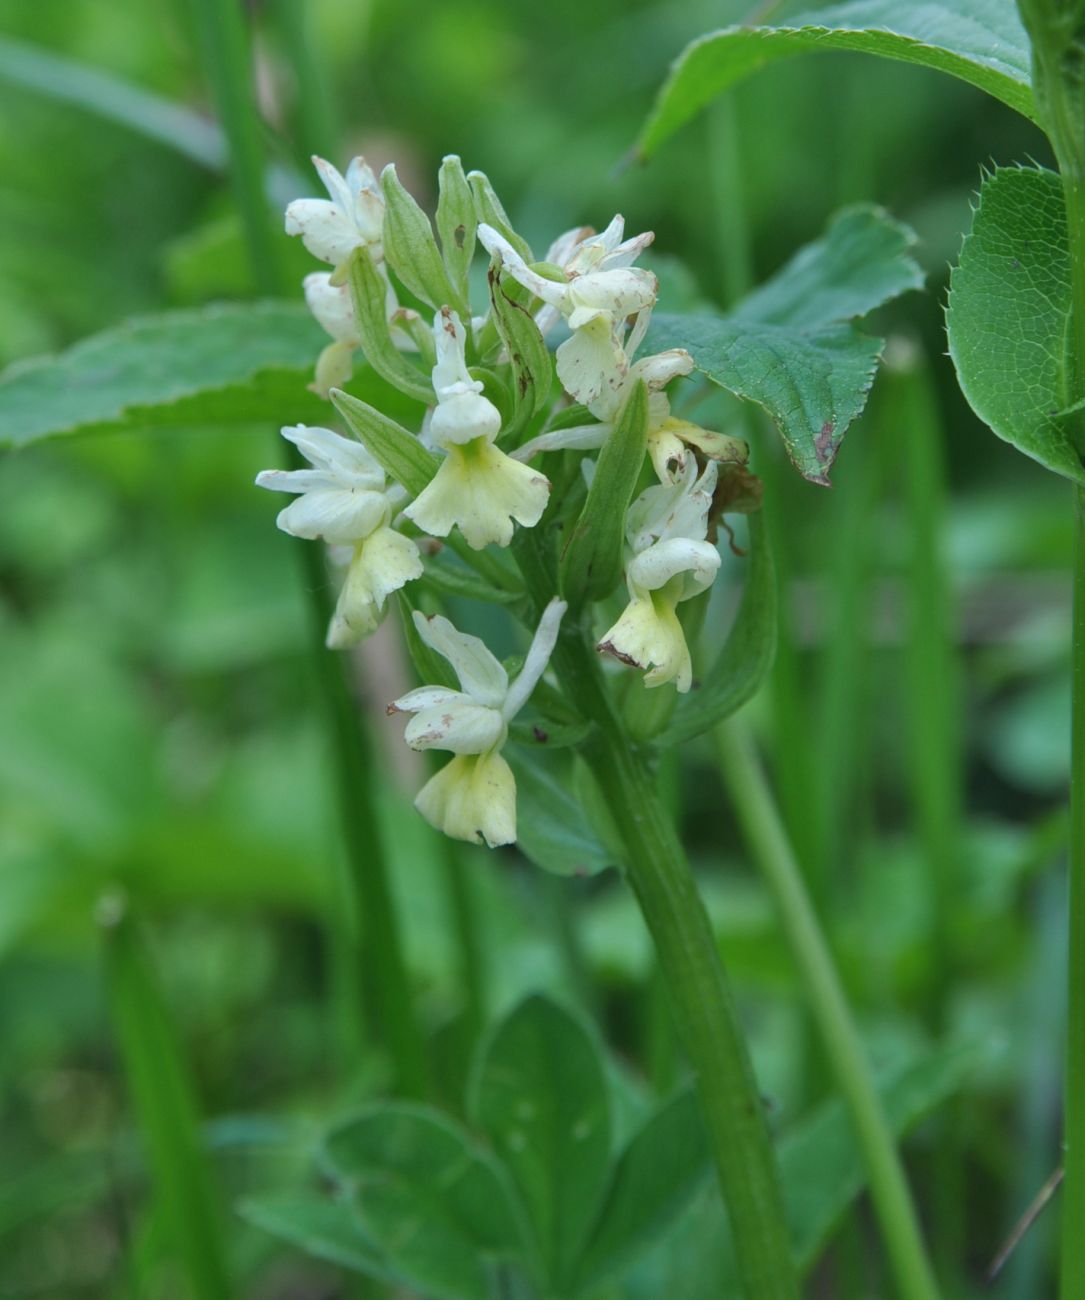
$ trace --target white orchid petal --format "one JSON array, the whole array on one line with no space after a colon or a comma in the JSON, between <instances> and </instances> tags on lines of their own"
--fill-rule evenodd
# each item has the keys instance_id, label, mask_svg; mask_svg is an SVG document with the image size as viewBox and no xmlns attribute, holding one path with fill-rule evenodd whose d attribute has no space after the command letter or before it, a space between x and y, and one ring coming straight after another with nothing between
<instances>
[{"instance_id":1,"label":"white orchid petal","mask_svg":"<svg viewBox=\"0 0 1085 1300\"><path fill-rule=\"evenodd\" d=\"M619 244L610 251L604 259L603 266L607 269L616 269L630 266L654 240L654 232L648 231L633 237Z\"/></svg>"},{"instance_id":2,"label":"white orchid petal","mask_svg":"<svg viewBox=\"0 0 1085 1300\"><path fill-rule=\"evenodd\" d=\"M424 642L448 661L454 670L464 691L478 703L497 708L503 703L508 685L507 673L501 664L478 637L459 632L448 619L438 615L428 617L415 610L413 617L415 625Z\"/></svg>"},{"instance_id":3,"label":"white orchid petal","mask_svg":"<svg viewBox=\"0 0 1085 1300\"><path fill-rule=\"evenodd\" d=\"M658 282L654 274L643 269L633 267L601 270L586 274L572 281L569 286L569 299L572 304L587 309L605 310L616 317L624 317L654 305L658 291Z\"/></svg>"},{"instance_id":4,"label":"white orchid petal","mask_svg":"<svg viewBox=\"0 0 1085 1300\"><path fill-rule=\"evenodd\" d=\"M692 682L692 664L687 643L672 602L662 593L633 597L618 620L603 636L597 646L598 652L609 654L632 666L648 669L644 681L646 686L653 687L674 680L679 692L688 692Z\"/></svg>"},{"instance_id":5,"label":"white orchid petal","mask_svg":"<svg viewBox=\"0 0 1085 1300\"><path fill-rule=\"evenodd\" d=\"M561 622L567 607L567 603L554 597L544 610L520 672L509 688L501 711L505 719L510 720L516 715L527 701L544 672L556 644Z\"/></svg>"},{"instance_id":6,"label":"white orchid petal","mask_svg":"<svg viewBox=\"0 0 1085 1300\"><path fill-rule=\"evenodd\" d=\"M530 268L523 259L501 234L485 223L478 226L478 239L491 255L499 254L504 266L512 277L546 303L560 308L566 299L567 286L547 279Z\"/></svg>"},{"instance_id":7,"label":"white orchid petal","mask_svg":"<svg viewBox=\"0 0 1085 1300\"><path fill-rule=\"evenodd\" d=\"M581 450L596 449L604 445L612 430L612 424L602 423L573 426L539 435L511 453L513 459L526 463L536 455L555 450Z\"/></svg>"},{"instance_id":8,"label":"white orchid petal","mask_svg":"<svg viewBox=\"0 0 1085 1300\"><path fill-rule=\"evenodd\" d=\"M277 516L277 525L281 530L299 538L324 540L331 544L347 544L367 538L386 519L387 507L383 493L335 488L310 490L297 498Z\"/></svg>"},{"instance_id":9,"label":"white orchid petal","mask_svg":"<svg viewBox=\"0 0 1085 1300\"><path fill-rule=\"evenodd\" d=\"M291 471L281 470L264 470L257 475L255 482L257 486L274 491L288 492L298 494L315 490L336 488L337 484L335 476L323 470L308 469Z\"/></svg>"},{"instance_id":10,"label":"white orchid petal","mask_svg":"<svg viewBox=\"0 0 1085 1300\"><path fill-rule=\"evenodd\" d=\"M384 471L361 442L345 437L331 430L316 426L297 425L282 428L282 436L296 445L310 463L353 485L363 486L376 490L384 485Z\"/></svg>"},{"instance_id":11,"label":"white orchid petal","mask_svg":"<svg viewBox=\"0 0 1085 1300\"><path fill-rule=\"evenodd\" d=\"M649 389L655 391L663 388L675 378L690 374L694 368L693 357L683 349L670 349L661 353L640 359L631 367L631 374L643 380Z\"/></svg>"},{"instance_id":12,"label":"white orchid petal","mask_svg":"<svg viewBox=\"0 0 1085 1300\"><path fill-rule=\"evenodd\" d=\"M305 246L315 257L337 266L347 258L360 241L357 231L347 214L331 201L318 199L301 199L289 203L285 216L285 230L288 235L300 235Z\"/></svg>"},{"instance_id":13,"label":"white orchid petal","mask_svg":"<svg viewBox=\"0 0 1085 1300\"><path fill-rule=\"evenodd\" d=\"M507 733L506 722L499 711L468 699L448 701L424 709L416 713L408 724L404 734L405 742L414 750L443 749L458 754L481 754L502 743Z\"/></svg>"},{"instance_id":14,"label":"white orchid petal","mask_svg":"<svg viewBox=\"0 0 1085 1300\"><path fill-rule=\"evenodd\" d=\"M373 632L379 623L387 596L410 581L422 575L423 567L415 542L382 525L356 547L329 628L326 642L329 648L345 648L356 643Z\"/></svg>"},{"instance_id":15,"label":"white orchid petal","mask_svg":"<svg viewBox=\"0 0 1085 1300\"><path fill-rule=\"evenodd\" d=\"M322 328L335 340L357 346L360 342L349 287L345 285L336 286L331 284L331 274L317 272L304 277L303 286L307 306Z\"/></svg>"},{"instance_id":16,"label":"white orchid petal","mask_svg":"<svg viewBox=\"0 0 1085 1300\"><path fill-rule=\"evenodd\" d=\"M389 707L389 712L418 712L425 709L458 701L465 701L471 699L463 693L446 687L426 685L416 688L395 700Z\"/></svg>"},{"instance_id":17,"label":"white orchid petal","mask_svg":"<svg viewBox=\"0 0 1085 1300\"><path fill-rule=\"evenodd\" d=\"M614 336L610 323L605 316L599 316L578 330L557 349L555 361L558 377L564 388L575 400L591 408L605 393L608 399L603 410L604 415L610 415L611 398L620 391L628 370L625 354Z\"/></svg>"}]
</instances>

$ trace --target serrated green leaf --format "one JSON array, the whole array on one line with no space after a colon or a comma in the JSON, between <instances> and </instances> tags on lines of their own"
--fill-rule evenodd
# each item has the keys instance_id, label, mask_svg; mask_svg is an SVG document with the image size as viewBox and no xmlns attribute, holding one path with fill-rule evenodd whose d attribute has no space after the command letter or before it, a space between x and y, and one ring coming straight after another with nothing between
<instances>
[{"instance_id":1,"label":"serrated green leaf","mask_svg":"<svg viewBox=\"0 0 1085 1300\"><path fill-rule=\"evenodd\" d=\"M640 157L649 157L674 132L722 92L771 63L802 52L846 50L877 55L924 66L961 78L1034 120L1037 116L1032 94L1029 44L1014 5L1004 0L850 0L774 26L735 26L706 34L688 45L671 69L637 144Z\"/></svg>"},{"instance_id":2,"label":"serrated green leaf","mask_svg":"<svg viewBox=\"0 0 1085 1300\"><path fill-rule=\"evenodd\" d=\"M774 564L762 514L749 515L750 549L749 570L741 604L727 639L707 673L701 678L697 689L681 699L669 724L657 743L668 749L677 746L702 733L735 712L754 696L768 675L775 655L777 632L777 598Z\"/></svg>"},{"instance_id":3,"label":"serrated green leaf","mask_svg":"<svg viewBox=\"0 0 1085 1300\"><path fill-rule=\"evenodd\" d=\"M825 486L844 433L863 408L881 355L882 341L865 335L849 323L904 292L922 286L922 273L910 253L915 234L876 207L861 205L845 209L833 218L824 236L801 249L777 274L746 298L729 317L657 315L653 320L645 347L654 350L683 346L692 354L696 366L709 380L764 409L780 430L792 462L809 480Z\"/></svg>"},{"instance_id":4,"label":"serrated green leaf","mask_svg":"<svg viewBox=\"0 0 1085 1300\"><path fill-rule=\"evenodd\" d=\"M239 1206L239 1213L249 1222L313 1256L380 1280L392 1282L401 1281L390 1268L349 1202L306 1192L279 1192L246 1198Z\"/></svg>"},{"instance_id":5,"label":"serrated green leaf","mask_svg":"<svg viewBox=\"0 0 1085 1300\"><path fill-rule=\"evenodd\" d=\"M833 216L824 235L800 249L784 267L740 302L733 315L741 320L808 330L858 319L905 292L923 288L924 275L911 253L917 239L913 230L877 206L862 204L846 207Z\"/></svg>"},{"instance_id":6,"label":"serrated green leaf","mask_svg":"<svg viewBox=\"0 0 1085 1300\"><path fill-rule=\"evenodd\" d=\"M778 427L792 462L807 480L825 486L843 435L864 407L882 351L884 341L866 336L852 325L827 326L807 333L789 327L706 316L677 317L663 314L654 318L645 347L653 351L682 346L692 354L697 369L720 387L761 407Z\"/></svg>"},{"instance_id":7,"label":"serrated green leaf","mask_svg":"<svg viewBox=\"0 0 1085 1300\"><path fill-rule=\"evenodd\" d=\"M326 421L329 407L307 389L316 357L327 339L303 306L274 302L222 305L139 319L84 340L59 356L17 365L0 377L0 446L19 447L47 437L135 429L272 420L280 424Z\"/></svg>"},{"instance_id":8,"label":"serrated green leaf","mask_svg":"<svg viewBox=\"0 0 1085 1300\"><path fill-rule=\"evenodd\" d=\"M610 1166L610 1104L600 1052L592 1035L572 1015L547 998L536 994L519 1005L499 1026L484 1053L474 1081L472 1111L477 1123L486 1131L520 1191L535 1235L538 1252L551 1291L560 1292L572 1271L607 1185Z\"/></svg>"},{"instance_id":9,"label":"serrated green leaf","mask_svg":"<svg viewBox=\"0 0 1085 1300\"><path fill-rule=\"evenodd\" d=\"M648 423L648 399L645 384L638 380L629 395L600 453L586 500L563 553L561 563L561 591L574 608L585 599L597 599L609 594L620 583L623 567L626 513L644 462Z\"/></svg>"},{"instance_id":10,"label":"serrated green leaf","mask_svg":"<svg viewBox=\"0 0 1085 1300\"><path fill-rule=\"evenodd\" d=\"M551 750L543 743L532 747L521 745L509 747L505 754L515 774L517 789L517 844L521 851L540 868L564 876L591 876L617 864L616 856L603 840L578 795L577 757L567 748Z\"/></svg>"},{"instance_id":11,"label":"serrated green leaf","mask_svg":"<svg viewBox=\"0 0 1085 1300\"><path fill-rule=\"evenodd\" d=\"M373 407L341 390L334 389L330 396L335 407L348 426L390 477L416 496L423 491L438 470L438 459L423 447L418 438Z\"/></svg>"},{"instance_id":12,"label":"serrated green leaf","mask_svg":"<svg viewBox=\"0 0 1085 1300\"><path fill-rule=\"evenodd\" d=\"M487 1259L518 1256L523 1245L509 1190L491 1159L473 1146L467 1135L451 1121L425 1107L391 1104L375 1108L335 1128L323 1144L327 1165L348 1191L369 1236L394 1271L410 1285L431 1296L453 1300L490 1300Z\"/></svg>"},{"instance_id":13,"label":"serrated green leaf","mask_svg":"<svg viewBox=\"0 0 1085 1300\"><path fill-rule=\"evenodd\" d=\"M387 318L387 283L378 271L368 248L361 244L352 253L346 270L362 350L373 369L390 383L413 398L427 404L434 400L432 385L428 376L422 374L396 347Z\"/></svg>"},{"instance_id":14,"label":"serrated green leaf","mask_svg":"<svg viewBox=\"0 0 1085 1300\"><path fill-rule=\"evenodd\" d=\"M1059 176L1044 169L1000 168L985 180L958 266L952 272L947 317L949 348L961 388L974 411L997 435L1050 470L1085 485L1082 457L1071 439L1068 422L1061 414L1071 405L1068 383L1068 330L1071 301L1069 253L1064 201Z\"/></svg>"},{"instance_id":15,"label":"serrated green leaf","mask_svg":"<svg viewBox=\"0 0 1085 1300\"><path fill-rule=\"evenodd\" d=\"M681 1093L650 1116L621 1152L602 1211L576 1270L575 1284L579 1290L590 1288L621 1272L644 1250L656 1244L686 1206L711 1169L703 1119L693 1089Z\"/></svg>"}]
</instances>

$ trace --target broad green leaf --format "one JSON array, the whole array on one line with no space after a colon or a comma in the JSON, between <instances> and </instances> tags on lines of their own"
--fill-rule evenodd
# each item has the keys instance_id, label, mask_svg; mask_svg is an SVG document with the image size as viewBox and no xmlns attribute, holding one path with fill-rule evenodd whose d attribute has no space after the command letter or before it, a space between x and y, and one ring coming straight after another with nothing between
<instances>
[{"instance_id":1,"label":"broad green leaf","mask_svg":"<svg viewBox=\"0 0 1085 1300\"><path fill-rule=\"evenodd\" d=\"M377 1279L393 1282L398 1280L362 1224L356 1211L350 1203L311 1192L280 1192L246 1198L239 1206L240 1214L252 1224L286 1241L308 1254Z\"/></svg>"},{"instance_id":2,"label":"broad green leaf","mask_svg":"<svg viewBox=\"0 0 1085 1300\"><path fill-rule=\"evenodd\" d=\"M502 1022L484 1052L472 1089L472 1111L477 1123L486 1131L519 1188L534 1231L538 1253L552 1292L561 1290L571 1274L606 1188L610 1167L610 1105L600 1052L593 1037L579 1021L551 1000L535 994L523 1002Z\"/></svg>"},{"instance_id":3,"label":"broad green leaf","mask_svg":"<svg viewBox=\"0 0 1085 1300\"><path fill-rule=\"evenodd\" d=\"M333 404L348 426L388 475L414 495L421 493L433 477L439 465L437 458L422 445L418 438L375 408L341 390L333 389L331 395Z\"/></svg>"},{"instance_id":4,"label":"broad green leaf","mask_svg":"<svg viewBox=\"0 0 1085 1300\"><path fill-rule=\"evenodd\" d=\"M1037 116L1032 96L1029 43L1011 0L851 0L772 26L735 26L706 34L689 44L674 64L638 141L638 155L648 158L674 132L722 92L771 63L801 52L843 50L874 54L939 70L967 81L1030 118Z\"/></svg>"},{"instance_id":5,"label":"broad green leaf","mask_svg":"<svg viewBox=\"0 0 1085 1300\"><path fill-rule=\"evenodd\" d=\"M923 288L923 273L911 253L917 238L910 227L892 218L885 210L872 205L858 204L843 209L833 216L823 237L804 246L782 269L741 301L733 315L740 320L807 330L857 319L908 291Z\"/></svg>"},{"instance_id":6,"label":"broad green leaf","mask_svg":"<svg viewBox=\"0 0 1085 1300\"><path fill-rule=\"evenodd\" d=\"M626 514L644 461L648 422L648 399L645 384L639 379L629 395L600 453L587 497L562 556L561 569L561 590L574 608L585 599L597 599L609 594L620 583L623 567Z\"/></svg>"},{"instance_id":7,"label":"broad green leaf","mask_svg":"<svg viewBox=\"0 0 1085 1300\"><path fill-rule=\"evenodd\" d=\"M596 874L617 863L617 858L602 839L578 794L583 787L584 774L578 771L579 759L567 748L551 751L542 744L529 748L523 745L510 746L506 754L515 775L517 787L517 844L521 851L538 866L560 875L587 876Z\"/></svg>"},{"instance_id":8,"label":"broad green leaf","mask_svg":"<svg viewBox=\"0 0 1085 1300\"><path fill-rule=\"evenodd\" d=\"M427 1295L458 1300L490 1300L487 1259L517 1255L523 1246L509 1191L489 1156L473 1147L467 1135L448 1119L423 1107L391 1103L372 1110L334 1129L325 1140L325 1156L328 1166L352 1196L353 1203L373 1243L397 1274Z\"/></svg>"},{"instance_id":9,"label":"broad green leaf","mask_svg":"<svg viewBox=\"0 0 1085 1300\"><path fill-rule=\"evenodd\" d=\"M884 343L865 335L849 322L908 290L922 286L922 273L910 254L913 232L873 206L856 206L837 213L823 237L800 250L791 261L727 317L662 315L654 317L645 346L653 351L682 346L692 354L696 366L710 381L763 408L779 428L792 462L809 480L825 486L845 431L864 407Z\"/></svg>"},{"instance_id":10,"label":"broad green leaf","mask_svg":"<svg viewBox=\"0 0 1085 1300\"><path fill-rule=\"evenodd\" d=\"M681 699L670 723L657 743L667 748L682 744L734 713L756 694L770 671L775 654L777 633L777 595L773 559L762 514L749 515L750 552L749 569L741 605L727 639L709 670L699 680L698 688Z\"/></svg>"},{"instance_id":11,"label":"broad green leaf","mask_svg":"<svg viewBox=\"0 0 1085 1300\"><path fill-rule=\"evenodd\" d=\"M1070 406L1067 354L1071 291L1066 217L1059 176L1042 168L1000 168L985 180L958 266L952 272L947 321L948 340L960 385L973 410L1000 437L1052 471L1085 485L1085 469L1061 414Z\"/></svg>"},{"instance_id":12,"label":"broad green leaf","mask_svg":"<svg viewBox=\"0 0 1085 1300\"><path fill-rule=\"evenodd\" d=\"M675 1222L711 1168L702 1117L695 1093L687 1089L651 1115L621 1153L602 1211L575 1273L578 1290L595 1286L625 1268L641 1251L657 1243L664 1232Z\"/></svg>"},{"instance_id":13,"label":"broad green leaf","mask_svg":"<svg viewBox=\"0 0 1085 1300\"><path fill-rule=\"evenodd\" d=\"M302 305L265 302L252 304L221 305L139 319L83 341L61 355L14 366L0 377L0 446L16 447L56 435L271 420L279 424L319 423L327 419L329 406L307 390L316 357L327 339Z\"/></svg>"}]
</instances>

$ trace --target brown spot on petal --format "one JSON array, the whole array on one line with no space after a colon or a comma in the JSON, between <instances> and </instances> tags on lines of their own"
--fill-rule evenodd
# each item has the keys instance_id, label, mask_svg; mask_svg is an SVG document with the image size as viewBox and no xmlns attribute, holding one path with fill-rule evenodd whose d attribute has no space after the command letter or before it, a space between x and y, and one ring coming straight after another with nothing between
<instances>
[{"instance_id":1,"label":"brown spot on petal","mask_svg":"<svg viewBox=\"0 0 1085 1300\"><path fill-rule=\"evenodd\" d=\"M611 655L628 666L638 668L643 666L632 657L620 650L611 642L608 641L599 643L596 648L598 653L606 653Z\"/></svg>"}]
</instances>

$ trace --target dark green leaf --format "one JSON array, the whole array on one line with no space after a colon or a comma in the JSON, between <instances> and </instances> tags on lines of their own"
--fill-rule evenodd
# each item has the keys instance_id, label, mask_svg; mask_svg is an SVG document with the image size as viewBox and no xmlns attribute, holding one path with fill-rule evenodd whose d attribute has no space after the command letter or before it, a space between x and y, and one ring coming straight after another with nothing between
<instances>
[{"instance_id":1,"label":"dark green leaf","mask_svg":"<svg viewBox=\"0 0 1085 1300\"><path fill-rule=\"evenodd\" d=\"M290 1243L306 1253L375 1278L393 1282L398 1280L363 1226L354 1207L346 1201L304 1192L283 1192L248 1198L238 1207L243 1217L260 1228Z\"/></svg>"},{"instance_id":2,"label":"dark green leaf","mask_svg":"<svg viewBox=\"0 0 1085 1300\"><path fill-rule=\"evenodd\" d=\"M414 495L421 494L439 468L438 459L423 446L417 437L373 407L341 390L336 389L331 392L332 402L346 423L388 475Z\"/></svg>"},{"instance_id":3,"label":"dark green leaf","mask_svg":"<svg viewBox=\"0 0 1085 1300\"><path fill-rule=\"evenodd\" d=\"M326 1163L349 1192L371 1239L398 1275L425 1294L455 1300L489 1300L488 1258L517 1255L523 1246L510 1192L489 1157L474 1148L464 1132L436 1112L403 1104L390 1104L372 1110L336 1128L326 1137Z\"/></svg>"},{"instance_id":4,"label":"dark green leaf","mask_svg":"<svg viewBox=\"0 0 1085 1300\"><path fill-rule=\"evenodd\" d=\"M617 857L605 844L577 792L583 789L584 773L577 771L579 759L567 748L550 751L545 743L529 748L523 745L512 746L505 752L517 782L517 843L522 852L538 866L560 875L594 875L617 863Z\"/></svg>"},{"instance_id":5,"label":"dark green leaf","mask_svg":"<svg viewBox=\"0 0 1085 1300\"><path fill-rule=\"evenodd\" d=\"M280 424L325 422L329 407L307 389L317 355L327 339L302 305L266 302L173 312L137 320L83 341L62 355L16 366L0 377L0 446L21 446L45 437L132 429L272 420Z\"/></svg>"},{"instance_id":6,"label":"dark green leaf","mask_svg":"<svg viewBox=\"0 0 1085 1300\"><path fill-rule=\"evenodd\" d=\"M1010 0L851 0L788 21L787 25L764 27L736 26L712 32L692 42L676 61L642 132L637 149L642 158L651 155L675 131L723 91L771 63L801 52L845 50L874 54L939 70L963 79L1029 117L1036 117L1032 94L1029 43Z\"/></svg>"},{"instance_id":7,"label":"dark green leaf","mask_svg":"<svg viewBox=\"0 0 1085 1300\"><path fill-rule=\"evenodd\" d=\"M626 514L644 461L648 422L648 399L645 384L638 380L629 395L615 424L600 453L586 500L562 556L561 569L561 591L574 608L585 599L598 599L611 593L622 578Z\"/></svg>"},{"instance_id":8,"label":"dark green leaf","mask_svg":"<svg viewBox=\"0 0 1085 1300\"><path fill-rule=\"evenodd\" d=\"M773 560L762 515L758 513L749 516L750 550L749 570L741 605L726 641L708 672L700 680L697 689L681 699L670 723L658 742L668 748L684 743L732 714L755 695L770 671L775 654L777 633L777 595Z\"/></svg>"},{"instance_id":9,"label":"dark green leaf","mask_svg":"<svg viewBox=\"0 0 1085 1300\"><path fill-rule=\"evenodd\" d=\"M629 1265L638 1253L656 1244L679 1216L711 1168L703 1121L694 1091L687 1090L656 1111L635 1134L621 1154L601 1214L577 1268L576 1285L582 1290L599 1284Z\"/></svg>"},{"instance_id":10,"label":"dark green leaf","mask_svg":"<svg viewBox=\"0 0 1085 1300\"><path fill-rule=\"evenodd\" d=\"M1071 298L1068 238L1060 177L1043 169L1008 168L997 170L984 182L973 222L952 277L947 322L950 351L962 390L972 407L997 435L1048 469L1085 485L1085 469L1061 413L1070 407L1068 333Z\"/></svg>"},{"instance_id":11,"label":"dark green leaf","mask_svg":"<svg viewBox=\"0 0 1085 1300\"><path fill-rule=\"evenodd\" d=\"M576 1018L551 1001L536 994L519 1005L499 1026L484 1054L474 1082L472 1108L476 1121L486 1130L520 1190L535 1233L538 1251L550 1288L560 1290L568 1280L606 1188L610 1166L610 1106L599 1049L593 1037Z\"/></svg>"}]
</instances>

